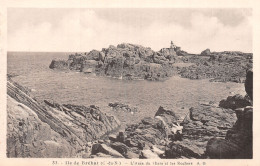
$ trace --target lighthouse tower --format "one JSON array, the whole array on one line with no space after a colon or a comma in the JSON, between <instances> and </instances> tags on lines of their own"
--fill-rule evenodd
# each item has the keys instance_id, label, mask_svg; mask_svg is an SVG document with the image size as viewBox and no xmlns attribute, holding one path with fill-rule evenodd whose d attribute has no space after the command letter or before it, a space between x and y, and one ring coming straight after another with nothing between
<instances>
[{"instance_id":1,"label":"lighthouse tower","mask_svg":"<svg viewBox=\"0 0 260 166\"><path fill-rule=\"evenodd\" d=\"M176 44L175 46L172 40L171 43L170 48L174 48L175 50L176 46Z\"/></svg>"}]
</instances>

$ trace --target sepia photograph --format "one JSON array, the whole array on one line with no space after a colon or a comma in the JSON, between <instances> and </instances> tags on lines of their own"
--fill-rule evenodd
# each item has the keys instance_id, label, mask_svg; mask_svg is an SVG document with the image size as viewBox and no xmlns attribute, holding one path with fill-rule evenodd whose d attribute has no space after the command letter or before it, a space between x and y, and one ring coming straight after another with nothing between
<instances>
[{"instance_id":1,"label":"sepia photograph","mask_svg":"<svg viewBox=\"0 0 260 166\"><path fill-rule=\"evenodd\" d=\"M99 159L114 159L114 163L101 163L97 165L125 165L117 161L133 161L130 165L141 165L150 160L166 162L163 165L206 165L203 161L195 164L189 159L252 159L256 157L253 151L254 143L253 138L253 63L255 59L253 51L253 8L166 8L111 7L107 8L83 7L52 7L11 7L6 9L7 26L6 57L6 116L5 153L7 159L51 158L62 159L88 159L77 165L96 165L83 162L95 162ZM58 163L54 159L50 165L73 165L71 160ZM168 159L180 159L178 163ZM147 165L161 165L154 162Z\"/></svg>"}]
</instances>

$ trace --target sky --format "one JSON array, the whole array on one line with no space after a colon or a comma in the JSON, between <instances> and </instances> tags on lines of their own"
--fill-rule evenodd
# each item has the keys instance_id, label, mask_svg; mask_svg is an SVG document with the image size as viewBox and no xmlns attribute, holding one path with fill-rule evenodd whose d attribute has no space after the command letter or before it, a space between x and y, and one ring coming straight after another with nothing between
<instances>
[{"instance_id":1,"label":"sky","mask_svg":"<svg viewBox=\"0 0 260 166\"><path fill-rule=\"evenodd\" d=\"M169 47L171 40L183 50L192 53L199 53L208 48L212 51L233 51L252 52L252 10L238 8L232 9L228 8L218 9L197 9L187 8L169 9L157 8L113 9L103 8L103 9L49 8L9 8L7 13L8 47L8 51L23 51L66 52L87 52L93 49L99 50L106 48L110 45L116 45L122 43L129 43L142 45L146 47L150 47L155 51Z\"/></svg>"}]
</instances>

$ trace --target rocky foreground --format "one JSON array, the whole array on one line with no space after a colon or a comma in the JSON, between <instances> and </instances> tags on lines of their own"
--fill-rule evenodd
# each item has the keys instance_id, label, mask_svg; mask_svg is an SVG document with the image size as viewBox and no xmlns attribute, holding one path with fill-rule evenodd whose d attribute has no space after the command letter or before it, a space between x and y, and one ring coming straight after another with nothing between
<instances>
[{"instance_id":1,"label":"rocky foreground","mask_svg":"<svg viewBox=\"0 0 260 166\"><path fill-rule=\"evenodd\" d=\"M157 52L153 51L151 48L127 43L123 43L116 46L110 46L107 48L103 48L101 51L93 50L89 52L71 54L67 60L52 60L49 68L54 69L79 71L87 74L91 73L96 75L113 77L121 79L135 79L158 80L163 80L176 74L178 74L183 77L193 79L211 79L211 81L222 82L238 82L240 83L245 81L246 73L245 71L252 68L252 54L248 53L224 51L225 52L212 52L208 49L199 54L190 54L184 51L179 47L163 48ZM191 64L182 66L175 64L184 64Z\"/></svg>"},{"instance_id":2,"label":"rocky foreground","mask_svg":"<svg viewBox=\"0 0 260 166\"><path fill-rule=\"evenodd\" d=\"M96 106L92 105L88 107L66 104L60 104L50 101L39 102L32 97L27 89L9 79L7 83L7 112L8 116L7 121L8 125L7 130L7 157L71 157L94 158L100 157L105 158L203 158L252 158L252 126L253 112L252 103L253 99L252 90L253 75L251 69L247 73L245 88L247 95L243 96L239 95L231 96L223 100L219 104L202 104L196 108L192 107L184 118L180 117L172 110L166 108L160 107L154 116L142 119L138 124L130 125L120 132L116 129L121 125L116 117L104 113ZM109 105L116 111L121 110L130 112L138 110L119 103L110 103Z\"/></svg>"},{"instance_id":3,"label":"rocky foreground","mask_svg":"<svg viewBox=\"0 0 260 166\"><path fill-rule=\"evenodd\" d=\"M10 157L74 157L78 155L80 151L84 150L90 141L95 140L116 129L120 126L120 122L113 116L106 115L99 110L99 108L93 105L88 107L71 105L61 105L51 102L46 101L44 106L31 97L27 89L9 79L7 83L7 112L8 116L7 121L7 156Z\"/></svg>"}]
</instances>

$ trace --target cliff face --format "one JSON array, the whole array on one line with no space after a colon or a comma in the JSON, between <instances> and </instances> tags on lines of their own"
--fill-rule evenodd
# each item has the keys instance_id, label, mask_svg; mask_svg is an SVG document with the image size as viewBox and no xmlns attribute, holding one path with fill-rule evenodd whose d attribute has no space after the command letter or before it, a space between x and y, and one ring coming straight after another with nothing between
<instances>
[{"instance_id":1,"label":"cliff face","mask_svg":"<svg viewBox=\"0 0 260 166\"><path fill-rule=\"evenodd\" d=\"M86 73L94 73L98 75L102 75L116 77L126 79L135 79L160 80L168 77L173 75L174 70L172 65L177 57L177 52L172 48L168 48L162 49L158 52L153 51L151 48L144 47L139 45L129 44L123 43L116 46L109 46L109 48L103 48L102 51L93 50L88 53L82 54L77 54L70 55L69 59L66 61L53 60L50 65L51 69L63 69L77 70Z\"/></svg>"},{"instance_id":2,"label":"cliff face","mask_svg":"<svg viewBox=\"0 0 260 166\"><path fill-rule=\"evenodd\" d=\"M8 96L7 101L7 113L8 117L7 120L8 124L7 133L7 156L10 157L76 157L79 151L84 151L87 142L95 140L107 133L119 127L120 123L115 117L106 115L100 111L98 107L94 106L87 107L83 106L67 105L60 105L46 101L46 105L39 104L29 93L27 89L9 79L7 83L7 92Z\"/></svg>"}]
</instances>

